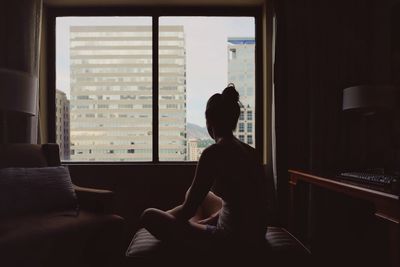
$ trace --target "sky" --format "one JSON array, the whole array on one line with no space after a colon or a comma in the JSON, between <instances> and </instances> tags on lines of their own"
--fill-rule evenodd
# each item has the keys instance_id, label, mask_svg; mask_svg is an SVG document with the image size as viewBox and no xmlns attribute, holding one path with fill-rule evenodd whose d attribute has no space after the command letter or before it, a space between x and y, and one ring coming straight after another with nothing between
<instances>
[{"instance_id":1,"label":"sky","mask_svg":"<svg viewBox=\"0 0 400 267\"><path fill-rule=\"evenodd\" d=\"M228 37L255 37L255 20L251 17L160 17L159 21L160 25L184 25L186 52L186 73L187 95L187 121L201 126L205 126L205 120L204 116L205 106L208 99L212 94L222 91L228 83L228 58L227 41ZM66 93L69 99L69 79L70 75L69 68L69 26L78 25L151 25L152 17L63 17L57 18L56 27L56 88Z\"/></svg>"}]
</instances>

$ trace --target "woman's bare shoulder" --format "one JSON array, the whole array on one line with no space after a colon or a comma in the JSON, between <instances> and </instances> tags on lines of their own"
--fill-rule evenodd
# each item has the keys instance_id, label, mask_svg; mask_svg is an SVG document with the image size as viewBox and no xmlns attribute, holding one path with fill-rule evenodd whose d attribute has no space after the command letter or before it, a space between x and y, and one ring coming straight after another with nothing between
<instances>
[{"instance_id":1,"label":"woman's bare shoulder","mask_svg":"<svg viewBox=\"0 0 400 267\"><path fill-rule=\"evenodd\" d=\"M217 144L213 144L204 149L201 155L201 157L214 157L218 155L216 154L218 154L220 150L220 146L217 145Z\"/></svg>"}]
</instances>

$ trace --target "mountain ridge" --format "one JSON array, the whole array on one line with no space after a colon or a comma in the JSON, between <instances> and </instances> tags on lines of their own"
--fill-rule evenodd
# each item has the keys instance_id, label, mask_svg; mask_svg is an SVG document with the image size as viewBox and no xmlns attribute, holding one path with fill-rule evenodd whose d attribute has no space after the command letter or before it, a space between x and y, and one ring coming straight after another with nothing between
<instances>
[{"instance_id":1,"label":"mountain ridge","mask_svg":"<svg viewBox=\"0 0 400 267\"><path fill-rule=\"evenodd\" d=\"M207 139L211 139L206 128L207 127L202 127L196 124L187 122L187 135L188 139L198 139L202 140Z\"/></svg>"}]
</instances>

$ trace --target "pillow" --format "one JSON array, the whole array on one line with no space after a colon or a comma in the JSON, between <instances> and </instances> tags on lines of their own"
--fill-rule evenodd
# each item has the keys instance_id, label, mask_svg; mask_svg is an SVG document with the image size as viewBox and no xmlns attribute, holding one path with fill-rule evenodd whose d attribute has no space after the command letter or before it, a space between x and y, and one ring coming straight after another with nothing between
<instances>
[{"instance_id":1,"label":"pillow","mask_svg":"<svg viewBox=\"0 0 400 267\"><path fill-rule=\"evenodd\" d=\"M78 207L77 198L72 183L68 169L62 166L56 167L26 168L8 168L0 169L0 218L10 217L31 214L55 212L65 212L69 214L77 215Z\"/></svg>"},{"instance_id":2,"label":"pillow","mask_svg":"<svg viewBox=\"0 0 400 267\"><path fill-rule=\"evenodd\" d=\"M156 254L160 251L161 243L161 241L156 238L149 232L146 229L142 228L137 231L132 240L126 252L126 256L129 257L139 258L148 257L154 256Z\"/></svg>"}]
</instances>

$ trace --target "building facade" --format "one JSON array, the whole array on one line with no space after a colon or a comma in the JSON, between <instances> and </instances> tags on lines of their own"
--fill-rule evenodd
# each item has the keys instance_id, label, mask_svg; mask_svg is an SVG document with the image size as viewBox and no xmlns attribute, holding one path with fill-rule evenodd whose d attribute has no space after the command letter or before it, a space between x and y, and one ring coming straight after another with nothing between
<instances>
[{"instance_id":1,"label":"building facade","mask_svg":"<svg viewBox=\"0 0 400 267\"><path fill-rule=\"evenodd\" d=\"M234 133L238 139L254 147L255 147L255 70L255 39L253 38L231 37L233 38L228 38L228 77L229 82L234 84L240 95L240 100L243 106L241 108L241 112L236 129Z\"/></svg>"},{"instance_id":2,"label":"building facade","mask_svg":"<svg viewBox=\"0 0 400 267\"><path fill-rule=\"evenodd\" d=\"M70 160L70 104L65 93L59 90L56 90L56 141L59 145L60 153L60 158L63 160Z\"/></svg>"},{"instance_id":3,"label":"building facade","mask_svg":"<svg viewBox=\"0 0 400 267\"><path fill-rule=\"evenodd\" d=\"M152 26L70 26L71 112L71 160L88 161L152 161L152 30ZM159 150L160 160L186 160L186 89L185 66L185 47L183 26L160 26L159 37Z\"/></svg>"},{"instance_id":4,"label":"building facade","mask_svg":"<svg viewBox=\"0 0 400 267\"><path fill-rule=\"evenodd\" d=\"M187 149L188 161L197 161L199 159L198 154L198 140L196 139L189 139L187 143Z\"/></svg>"}]
</instances>

